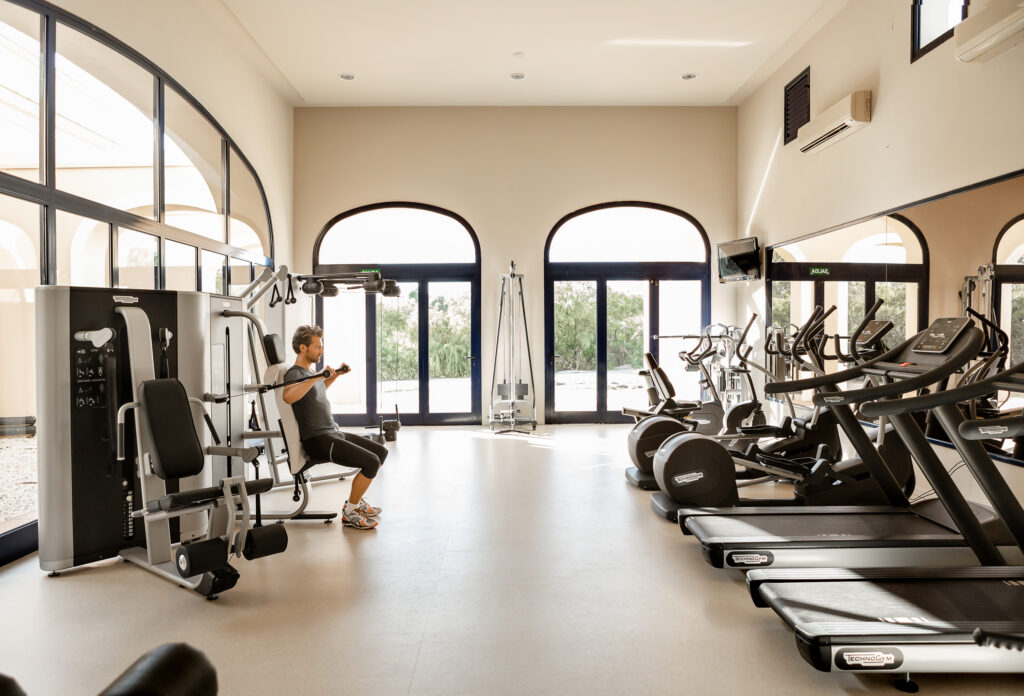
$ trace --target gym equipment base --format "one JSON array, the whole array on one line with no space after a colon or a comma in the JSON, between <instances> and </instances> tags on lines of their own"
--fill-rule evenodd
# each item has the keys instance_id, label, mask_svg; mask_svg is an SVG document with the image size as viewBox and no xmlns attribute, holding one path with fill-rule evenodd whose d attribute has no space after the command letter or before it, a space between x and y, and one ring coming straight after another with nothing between
<instances>
[{"instance_id":1,"label":"gym equipment base","mask_svg":"<svg viewBox=\"0 0 1024 696\"><path fill-rule=\"evenodd\" d=\"M642 490L647 490L654 491L658 490L658 484L653 474L643 472L634 466L625 469L625 477L628 483Z\"/></svg>"},{"instance_id":2,"label":"gym equipment base","mask_svg":"<svg viewBox=\"0 0 1024 696\"><path fill-rule=\"evenodd\" d=\"M186 578L181 577L173 560L152 564L148 560L146 549L141 547L131 547L121 551L119 555L126 561L139 566L173 583L194 591L210 599L215 599L219 593L231 589L237 581L238 575L229 564L222 569ZM221 574L222 570L233 571Z\"/></svg>"}]
</instances>

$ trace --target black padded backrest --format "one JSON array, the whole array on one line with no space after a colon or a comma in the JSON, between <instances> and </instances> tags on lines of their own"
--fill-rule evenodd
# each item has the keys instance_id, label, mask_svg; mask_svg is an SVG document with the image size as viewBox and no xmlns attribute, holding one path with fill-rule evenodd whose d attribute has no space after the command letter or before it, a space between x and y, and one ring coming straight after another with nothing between
<instances>
[{"instance_id":1,"label":"black padded backrest","mask_svg":"<svg viewBox=\"0 0 1024 696\"><path fill-rule=\"evenodd\" d=\"M650 378L661 399L666 400L673 398L675 395L674 387L664 371L660 366L652 353L648 352L644 354L644 361L650 374Z\"/></svg>"},{"instance_id":2,"label":"black padded backrest","mask_svg":"<svg viewBox=\"0 0 1024 696\"><path fill-rule=\"evenodd\" d=\"M154 473L162 479L176 479L196 475L202 471L204 464L204 453L193 421L190 403L183 385L176 378L144 381L139 387L139 397L143 413L148 422L152 441L151 456Z\"/></svg>"},{"instance_id":3,"label":"black padded backrest","mask_svg":"<svg viewBox=\"0 0 1024 696\"><path fill-rule=\"evenodd\" d=\"M285 362L285 356L284 345L280 335L271 333L264 336L264 347L268 363L268 365L276 365Z\"/></svg>"},{"instance_id":4,"label":"black padded backrest","mask_svg":"<svg viewBox=\"0 0 1024 696\"><path fill-rule=\"evenodd\" d=\"M142 656L99 695L102 696L133 696L141 694L150 694L160 696L215 696L218 691L216 670L204 653L185 643L161 645Z\"/></svg>"}]
</instances>

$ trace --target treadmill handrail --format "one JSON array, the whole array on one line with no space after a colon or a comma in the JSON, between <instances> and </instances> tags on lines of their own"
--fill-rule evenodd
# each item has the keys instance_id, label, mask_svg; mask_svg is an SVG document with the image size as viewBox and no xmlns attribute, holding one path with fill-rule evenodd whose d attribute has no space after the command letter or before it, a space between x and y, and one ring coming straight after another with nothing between
<instances>
[{"instance_id":1,"label":"treadmill handrail","mask_svg":"<svg viewBox=\"0 0 1024 696\"><path fill-rule=\"evenodd\" d=\"M1024 414L999 418L971 420L961 423L958 429L959 434L966 440L982 440L994 437L999 438L1012 438L1024 433Z\"/></svg>"},{"instance_id":2,"label":"treadmill handrail","mask_svg":"<svg viewBox=\"0 0 1024 696\"><path fill-rule=\"evenodd\" d=\"M1024 368L1024 361L1006 370L981 381L971 383L958 388L905 399L882 401L872 401L861 406L861 412L868 417L884 416L928 410L950 403L956 403L980 397L1002 388L1012 386L1015 382L1019 387L1020 391L1024 392L1024 383L1013 378L1020 377ZM984 439L984 437L970 438L965 436L966 439ZM978 421L982 423L991 421Z\"/></svg>"},{"instance_id":3,"label":"treadmill handrail","mask_svg":"<svg viewBox=\"0 0 1024 696\"><path fill-rule=\"evenodd\" d=\"M978 354L985 342L984 332L973 326L965 331L966 340L940 364L916 376L911 376L877 386L831 394L816 394L812 400L815 405L849 405L897 396L924 388L941 381L954 373ZM893 369L890 373L899 373L899 369ZM900 410L899 413L908 413L908 410ZM875 364L888 361L878 360ZM893 368L900 368L897 363ZM866 362L865 367L871 364Z\"/></svg>"}]
</instances>

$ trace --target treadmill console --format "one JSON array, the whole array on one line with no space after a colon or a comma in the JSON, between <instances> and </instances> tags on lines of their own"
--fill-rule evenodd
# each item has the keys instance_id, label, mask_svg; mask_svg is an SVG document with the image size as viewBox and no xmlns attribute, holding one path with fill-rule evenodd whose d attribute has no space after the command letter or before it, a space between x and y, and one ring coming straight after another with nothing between
<instances>
[{"instance_id":1,"label":"treadmill console","mask_svg":"<svg viewBox=\"0 0 1024 696\"><path fill-rule=\"evenodd\" d=\"M925 353L940 354L948 350L959 335L972 323L970 318L963 317L961 318L941 318L934 320L929 327L913 345L912 351L916 353Z\"/></svg>"},{"instance_id":2,"label":"treadmill console","mask_svg":"<svg viewBox=\"0 0 1024 696\"><path fill-rule=\"evenodd\" d=\"M857 342L857 347L870 347L877 344L893 327L893 323L888 320L871 320L867 324L859 336Z\"/></svg>"}]
</instances>

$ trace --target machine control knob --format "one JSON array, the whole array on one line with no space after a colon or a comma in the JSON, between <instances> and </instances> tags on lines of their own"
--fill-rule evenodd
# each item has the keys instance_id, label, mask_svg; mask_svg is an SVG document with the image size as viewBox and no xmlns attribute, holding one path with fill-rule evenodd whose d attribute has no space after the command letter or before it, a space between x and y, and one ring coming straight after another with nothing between
<instances>
[{"instance_id":1,"label":"machine control knob","mask_svg":"<svg viewBox=\"0 0 1024 696\"><path fill-rule=\"evenodd\" d=\"M75 340L82 342L91 342L95 348L99 348L103 346L111 340L115 335L113 330L109 328L103 328L98 330L88 331L79 331L74 334Z\"/></svg>"}]
</instances>

